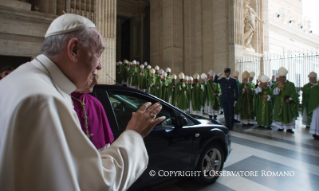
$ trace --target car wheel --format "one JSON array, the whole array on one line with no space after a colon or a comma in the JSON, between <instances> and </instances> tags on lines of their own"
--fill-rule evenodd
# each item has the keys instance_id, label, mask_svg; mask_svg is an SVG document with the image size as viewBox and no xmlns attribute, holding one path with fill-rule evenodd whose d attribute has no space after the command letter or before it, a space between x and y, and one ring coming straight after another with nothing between
<instances>
[{"instance_id":1,"label":"car wheel","mask_svg":"<svg viewBox=\"0 0 319 191\"><path fill-rule=\"evenodd\" d=\"M210 184L216 181L219 176L219 174L218 176L219 171L222 171L224 163L224 155L223 151L221 147L215 144L210 144L205 148L200 157L197 164L196 170L201 172L199 177L195 177L197 178L195 179L201 183L208 184Z\"/></svg>"}]
</instances>

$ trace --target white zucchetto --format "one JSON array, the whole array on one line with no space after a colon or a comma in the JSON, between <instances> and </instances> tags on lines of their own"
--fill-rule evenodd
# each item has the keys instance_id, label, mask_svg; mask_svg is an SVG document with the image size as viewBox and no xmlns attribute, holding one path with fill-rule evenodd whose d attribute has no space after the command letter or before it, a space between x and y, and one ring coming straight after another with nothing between
<instances>
[{"instance_id":1,"label":"white zucchetto","mask_svg":"<svg viewBox=\"0 0 319 191\"><path fill-rule=\"evenodd\" d=\"M94 23L88 19L82 16L74 14L63 14L55 19L51 24L48 29L45 35L45 39L46 38L50 36L68 33L73 31L80 30L86 28L94 28L96 27Z\"/></svg>"}]
</instances>

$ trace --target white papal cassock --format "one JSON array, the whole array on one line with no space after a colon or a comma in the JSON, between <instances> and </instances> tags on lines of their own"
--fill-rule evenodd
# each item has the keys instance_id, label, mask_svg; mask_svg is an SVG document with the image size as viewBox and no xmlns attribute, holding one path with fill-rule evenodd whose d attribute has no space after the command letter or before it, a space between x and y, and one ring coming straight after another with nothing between
<instances>
[{"instance_id":1,"label":"white papal cassock","mask_svg":"<svg viewBox=\"0 0 319 191\"><path fill-rule=\"evenodd\" d=\"M82 131L69 94L76 89L75 85L60 71L58 67L45 56L41 55L34 60L21 66L5 78L0 81L0 89L5 92L0 95L0 119L1 123L0 130L0 190L5 191L9 190L40 191L58 190L63 191L79 190L83 191L104 190L126 190L142 173L147 168L148 157L142 137L137 132L130 130L125 131L109 148L104 150L99 154L94 146Z\"/></svg>"}]
</instances>

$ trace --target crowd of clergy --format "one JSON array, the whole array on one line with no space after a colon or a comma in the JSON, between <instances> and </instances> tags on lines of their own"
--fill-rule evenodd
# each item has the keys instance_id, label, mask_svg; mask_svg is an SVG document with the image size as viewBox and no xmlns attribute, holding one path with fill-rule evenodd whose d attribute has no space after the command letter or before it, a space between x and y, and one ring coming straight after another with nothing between
<instances>
[{"instance_id":1,"label":"crowd of clergy","mask_svg":"<svg viewBox=\"0 0 319 191\"><path fill-rule=\"evenodd\" d=\"M271 126L277 127L280 132L285 131L289 133L294 133L295 121L299 115L300 108L303 123L308 128L315 139L319 138L319 85L316 72L311 72L308 76L310 81L301 88L302 94L301 109L300 106L300 97L294 84L287 79L288 69L281 67L276 75L272 76L272 79L265 75L261 75L255 80L255 73L246 71L241 74L241 81L238 81L240 73L236 71L231 75L237 82L239 92L238 99L234 107L234 123L240 123L244 126L253 126L256 121L258 126L266 129L271 130ZM124 60L116 63L116 82L131 88L135 88L153 95L177 107L187 113L199 116L207 115L212 119L217 120L217 115L223 111L220 99L222 93L220 85L214 81L215 73L212 69L207 73L200 74L196 73L192 76L188 76L181 72L178 76L172 73L171 68L162 69L158 66L152 67L145 61L142 65L137 61L132 61ZM223 75L218 78L226 77Z\"/></svg>"}]
</instances>

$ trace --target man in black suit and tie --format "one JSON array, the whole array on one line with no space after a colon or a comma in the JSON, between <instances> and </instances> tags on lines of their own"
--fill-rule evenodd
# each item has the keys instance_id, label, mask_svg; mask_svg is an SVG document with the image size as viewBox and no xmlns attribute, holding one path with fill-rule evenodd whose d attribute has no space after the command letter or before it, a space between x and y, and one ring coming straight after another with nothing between
<instances>
[{"instance_id":1,"label":"man in black suit and tie","mask_svg":"<svg viewBox=\"0 0 319 191\"><path fill-rule=\"evenodd\" d=\"M219 74L215 76L214 82L220 84L222 93L221 97L221 101L224 112L225 121L226 123L226 127L231 128L233 127L234 110L234 106L236 103L238 99L239 91L237 82L235 78L230 77L231 72L231 68L225 68L224 73L225 77L224 77L220 79L219 78L222 74L223 73L219 73Z\"/></svg>"}]
</instances>

